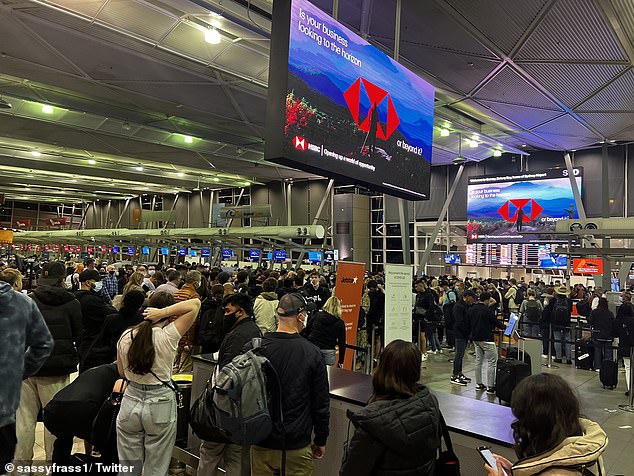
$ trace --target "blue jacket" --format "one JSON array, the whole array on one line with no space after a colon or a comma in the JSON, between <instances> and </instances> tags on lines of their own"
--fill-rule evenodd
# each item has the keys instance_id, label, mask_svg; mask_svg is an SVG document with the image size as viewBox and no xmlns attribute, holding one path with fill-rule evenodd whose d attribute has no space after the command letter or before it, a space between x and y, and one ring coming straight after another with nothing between
<instances>
[{"instance_id":1,"label":"blue jacket","mask_svg":"<svg viewBox=\"0 0 634 476\"><path fill-rule=\"evenodd\" d=\"M20 393L22 380L35 374L43 365L52 351L54 342L41 313L33 300L25 295L14 291L9 284L0 281L0 383L0 427L15 423L15 414L20 402Z\"/></svg>"}]
</instances>

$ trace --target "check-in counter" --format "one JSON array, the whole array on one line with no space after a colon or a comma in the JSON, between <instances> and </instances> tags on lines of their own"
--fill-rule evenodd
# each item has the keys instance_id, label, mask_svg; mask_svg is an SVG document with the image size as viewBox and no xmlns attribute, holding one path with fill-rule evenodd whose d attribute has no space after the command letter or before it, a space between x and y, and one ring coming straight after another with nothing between
<instances>
[{"instance_id":1,"label":"check-in counter","mask_svg":"<svg viewBox=\"0 0 634 476\"><path fill-rule=\"evenodd\" d=\"M443 393L437 395L440 407L451 435L454 450L460 459L462 474L477 475L485 475L482 460L475 448L479 446L490 446L493 452L514 460L512 431L510 426L514 419L509 407L456 395ZM365 406L372 392L372 378L368 375L336 368L328 367L328 374L331 400L330 433L326 449L326 455L323 460L316 462L315 471L316 476L332 476L338 474L343 457L344 444L354 431L354 427L350 424L350 432L348 436L348 421L346 410L357 411ZM193 374L192 403L196 400L203 390L216 365L216 361L208 354L193 357ZM189 459L184 462L196 467L197 462L195 457L198 453L200 442L190 429L188 444ZM185 458L185 454L181 452L178 459Z\"/></svg>"}]
</instances>

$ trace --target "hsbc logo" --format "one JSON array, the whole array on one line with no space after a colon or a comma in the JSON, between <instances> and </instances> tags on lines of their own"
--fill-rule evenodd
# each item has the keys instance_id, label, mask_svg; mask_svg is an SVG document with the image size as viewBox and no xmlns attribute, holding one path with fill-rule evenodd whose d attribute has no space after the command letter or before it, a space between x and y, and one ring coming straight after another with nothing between
<instances>
[{"instance_id":1,"label":"hsbc logo","mask_svg":"<svg viewBox=\"0 0 634 476\"><path fill-rule=\"evenodd\" d=\"M364 78L358 78L344 93L344 98L356 125L361 130L365 132L369 132L372 125L372 110L375 106L378 109L380 105L386 102L387 108L387 120L381 121L381 117L376 125L376 137L386 141L401 123L389 93ZM364 99L367 98L372 106L366 111L361 111L362 87L363 86ZM385 123L385 129L382 127L381 122Z\"/></svg>"},{"instance_id":2,"label":"hsbc logo","mask_svg":"<svg viewBox=\"0 0 634 476\"><path fill-rule=\"evenodd\" d=\"M523 223L531 222L537 218L544 209L533 199L516 199L514 200L510 200L504 203L497 212L508 222L516 222L520 211L523 213L522 218Z\"/></svg>"},{"instance_id":3,"label":"hsbc logo","mask_svg":"<svg viewBox=\"0 0 634 476\"><path fill-rule=\"evenodd\" d=\"M307 143L305 138L297 136L295 136L294 141L294 147L299 150L304 151L307 149Z\"/></svg>"}]
</instances>

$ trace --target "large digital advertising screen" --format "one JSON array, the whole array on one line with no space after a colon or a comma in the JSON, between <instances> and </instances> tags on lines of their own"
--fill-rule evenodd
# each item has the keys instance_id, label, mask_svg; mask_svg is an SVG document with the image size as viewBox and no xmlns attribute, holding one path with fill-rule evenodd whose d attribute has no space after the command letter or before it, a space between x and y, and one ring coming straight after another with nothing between
<instances>
[{"instance_id":1,"label":"large digital advertising screen","mask_svg":"<svg viewBox=\"0 0 634 476\"><path fill-rule=\"evenodd\" d=\"M306 0L274 3L267 120L266 158L293 167L337 179L343 182L365 184L376 190L414 200L429 199L434 111L434 87L373 46Z\"/></svg>"},{"instance_id":2,"label":"large digital advertising screen","mask_svg":"<svg viewBox=\"0 0 634 476\"><path fill-rule=\"evenodd\" d=\"M473 177L469 178L467 198L467 243L536 243L566 241L552 234L557 221L570 218L579 218L567 169L553 169L544 171L519 172L515 174ZM577 185L582 192L583 168L574 168Z\"/></svg>"}]
</instances>

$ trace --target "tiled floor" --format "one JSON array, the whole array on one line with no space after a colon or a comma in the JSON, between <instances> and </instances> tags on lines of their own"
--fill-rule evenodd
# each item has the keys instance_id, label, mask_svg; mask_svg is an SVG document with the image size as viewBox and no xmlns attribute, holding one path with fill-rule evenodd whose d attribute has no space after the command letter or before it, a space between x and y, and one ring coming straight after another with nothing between
<instances>
[{"instance_id":1,"label":"tiled floor","mask_svg":"<svg viewBox=\"0 0 634 476\"><path fill-rule=\"evenodd\" d=\"M558 369L542 367L542 371L557 373L567 380L576 391L582 405L582 413L588 418L601 424L608 435L609 443L603 456L608 476L634 476L634 414L619 410L617 405L627 403L628 399L624 394L626 388L624 372L619 372L619 386L613 390L603 389L596 372L592 371L575 369L570 365L560 364ZM435 394L450 393L497 403L497 399L482 392L475 392L474 357L467 352L463 367L464 373L474 381L467 386L459 386L450 383L449 378L453 365L448 361L454 354L445 352L444 354L429 355L428 361L424 363L422 380Z\"/></svg>"}]
</instances>

